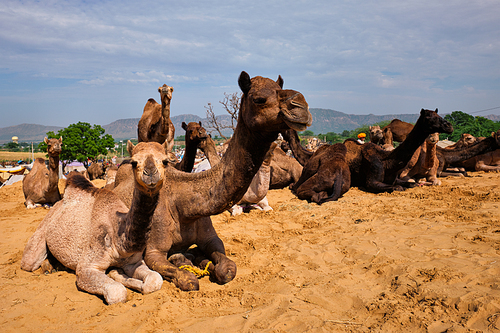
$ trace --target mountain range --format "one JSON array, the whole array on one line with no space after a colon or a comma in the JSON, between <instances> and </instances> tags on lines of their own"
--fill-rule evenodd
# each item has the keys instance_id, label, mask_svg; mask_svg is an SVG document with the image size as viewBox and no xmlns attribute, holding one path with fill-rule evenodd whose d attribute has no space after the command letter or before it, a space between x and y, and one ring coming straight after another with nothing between
<instances>
[{"instance_id":1,"label":"mountain range","mask_svg":"<svg viewBox=\"0 0 500 333\"><path fill-rule=\"evenodd\" d=\"M345 130L352 130L365 125L371 125L382 121L391 120L395 118L411 123L415 123L419 115L418 113L414 114L360 115L348 114L330 109L310 108L313 119L313 124L308 129L317 134L325 134L329 132L341 133ZM58 132L62 127L31 124L22 124L8 127L0 128L0 144L11 141L13 136L17 136L20 142L41 142L49 131ZM111 135L116 141L129 139L137 137L137 125L140 118L130 118L126 119L120 119L106 125L100 125L105 129L106 133ZM185 114L171 117L171 119L176 129L176 137L185 134L181 126L182 122L197 122L201 121L205 129L207 125L207 119L191 114ZM223 122L230 122L230 115L222 115L217 118ZM490 115L484 117L496 121L500 121L500 115ZM231 136L231 130L227 130L222 133L226 136ZM217 135L218 133L212 131L212 135Z\"/></svg>"}]
</instances>

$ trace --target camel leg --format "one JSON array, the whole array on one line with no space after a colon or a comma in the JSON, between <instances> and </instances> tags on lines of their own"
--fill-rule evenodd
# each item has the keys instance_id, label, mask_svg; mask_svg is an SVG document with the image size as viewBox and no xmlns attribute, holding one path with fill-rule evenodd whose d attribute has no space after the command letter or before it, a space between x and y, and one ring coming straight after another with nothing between
<instances>
[{"instance_id":1,"label":"camel leg","mask_svg":"<svg viewBox=\"0 0 500 333\"><path fill-rule=\"evenodd\" d=\"M143 294L147 294L161 289L163 283L163 279L161 275L157 272L150 270L145 263L143 259L141 261L133 265L129 265L122 267L125 273L133 278L141 280L143 282L142 287L140 290Z\"/></svg>"},{"instance_id":2,"label":"camel leg","mask_svg":"<svg viewBox=\"0 0 500 333\"><path fill-rule=\"evenodd\" d=\"M269 211L274 209L269 205L268 200L266 195L262 200L257 203L257 207L258 206L264 211Z\"/></svg>"},{"instance_id":3,"label":"camel leg","mask_svg":"<svg viewBox=\"0 0 500 333\"><path fill-rule=\"evenodd\" d=\"M112 304L120 302L125 302L127 298L127 290L123 284L114 280L106 275L106 273L95 268L77 268L76 275L77 285L80 289L96 295L103 295L108 304Z\"/></svg>"},{"instance_id":4,"label":"camel leg","mask_svg":"<svg viewBox=\"0 0 500 333\"><path fill-rule=\"evenodd\" d=\"M165 258L167 254L150 246L146 248L144 260L149 268L157 272L166 280L175 284L180 290L186 291L199 290L199 282L196 276L192 273L185 270L181 270Z\"/></svg>"},{"instance_id":5,"label":"camel leg","mask_svg":"<svg viewBox=\"0 0 500 333\"><path fill-rule=\"evenodd\" d=\"M243 207L241 205L237 204L235 204L231 209L231 215L234 216L241 215L243 212Z\"/></svg>"},{"instance_id":6,"label":"camel leg","mask_svg":"<svg viewBox=\"0 0 500 333\"><path fill-rule=\"evenodd\" d=\"M198 230L197 234L204 238L198 239L196 243L202 252L206 254L209 259L214 265L214 267L209 266L210 276L211 281L213 281L219 284L224 284L233 280L237 271L236 264L225 255L225 249L222 241L218 236L213 227L210 217L203 217L198 220Z\"/></svg>"},{"instance_id":7,"label":"camel leg","mask_svg":"<svg viewBox=\"0 0 500 333\"><path fill-rule=\"evenodd\" d=\"M21 269L28 271L33 271L39 268L42 264L47 258L47 248L45 236L45 232L43 227L39 227L32 236L25 247L21 261Z\"/></svg>"},{"instance_id":8,"label":"camel leg","mask_svg":"<svg viewBox=\"0 0 500 333\"><path fill-rule=\"evenodd\" d=\"M37 207L35 203L29 199L27 200L26 200L25 204L27 209L35 209Z\"/></svg>"}]
</instances>

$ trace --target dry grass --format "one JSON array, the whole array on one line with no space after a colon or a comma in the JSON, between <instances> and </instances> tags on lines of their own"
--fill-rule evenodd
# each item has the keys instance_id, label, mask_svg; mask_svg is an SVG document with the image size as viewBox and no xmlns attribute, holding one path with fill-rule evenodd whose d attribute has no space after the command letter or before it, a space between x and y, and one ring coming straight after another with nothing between
<instances>
[{"instance_id":1,"label":"dry grass","mask_svg":"<svg viewBox=\"0 0 500 333\"><path fill-rule=\"evenodd\" d=\"M14 152L0 151L0 161L15 161L22 160L30 158L32 156L30 152ZM46 153L36 153L34 154L35 158L39 157L46 158Z\"/></svg>"}]
</instances>

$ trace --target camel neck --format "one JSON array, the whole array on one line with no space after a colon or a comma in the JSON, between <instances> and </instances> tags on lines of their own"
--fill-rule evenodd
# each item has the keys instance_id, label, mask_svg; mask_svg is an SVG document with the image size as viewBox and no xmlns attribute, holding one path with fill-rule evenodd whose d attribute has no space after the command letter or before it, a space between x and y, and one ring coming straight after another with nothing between
<instances>
[{"instance_id":1,"label":"camel neck","mask_svg":"<svg viewBox=\"0 0 500 333\"><path fill-rule=\"evenodd\" d=\"M219 163L220 162L220 158L216 151L215 144L210 137L206 139L207 141L205 145L201 150L203 151L209 162L211 166L212 167Z\"/></svg>"},{"instance_id":2,"label":"camel neck","mask_svg":"<svg viewBox=\"0 0 500 333\"><path fill-rule=\"evenodd\" d=\"M194 166L197 150L197 144L193 142L186 142L186 146L184 155L180 163L179 162L179 167L178 169L185 172L191 172Z\"/></svg>"},{"instance_id":3,"label":"camel neck","mask_svg":"<svg viewBox=\"0 0 500 333\"><path fill-rule=\"evenodd\" d=\"M386 160L392 164L392 166L387 166L394 171L400 170L409 162L413 155L416 150L423 144L430 133L425 129L425 125L422 123L420 117L412 130L407 136L405 140L395 149L389 154Z\"/></svg>"},{"instance_id":4,"label":"camel neck","mask_svg":"<svg viewBox=\"0 0 500 333\"><path fill-rule=\"evenodd\" d=\"M300 139L297 132L294 130L290 129L282 133L285 140L288 142L293 153L298 162L303 166L305 166L309 160L313 153L304 148L300 143Z\"/></svg>"},{"instance_id":5,"label":"camel neck","mask_svg":"<svg viewBox=\"0 0 500 333\"><path fill-rule=\"evenodd\" d=\"M59 178L59 155L49 155L49 183L56 183L56 185Z\"/></svg>"},{"instance_id":6,"label":"camel neck","mask_svg":"<svg viewBox=\"0 0 500 333\"><path fill-rule=\"evenodd\" d=\"M143 249L145 246L146 235L150 228L151 219L158 202L158 198L159 194L157 193L151 196L144 194L136 187L134 190L131 206L125 220L123 240L124 240L123 247L126 252L132 252Z\"/></svg>"},{"instance_id":7,"label":"camel neck","mask_svg":"<svg viewBox=\"0 0 500 333\"><path fill-rule=\"evenodd\" d=\"M423 167L425 170L429 170L433 166L434 162L434 158L436 154L436 143L431 143L426 141L425 146L425 158L424 162Z\"/></svg>"}]
</instances>

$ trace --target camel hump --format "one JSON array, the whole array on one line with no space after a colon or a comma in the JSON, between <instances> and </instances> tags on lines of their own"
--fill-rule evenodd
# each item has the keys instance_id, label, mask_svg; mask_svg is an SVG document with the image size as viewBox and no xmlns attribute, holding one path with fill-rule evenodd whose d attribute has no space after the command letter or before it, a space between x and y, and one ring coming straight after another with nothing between
<instances>
[{"instance_id":1,"label":"camel hump","mask_svg":"<svg viewBox=\"0 0 500 333\"><path fill-rule=\"evenodd\" d=\"M75 171L72 171L67 177L66 184L66 188L71 187L79 188L80 189L93 194L100 189L97 189L91 182L80 173Z\"/></svg>"}]
</instances>

